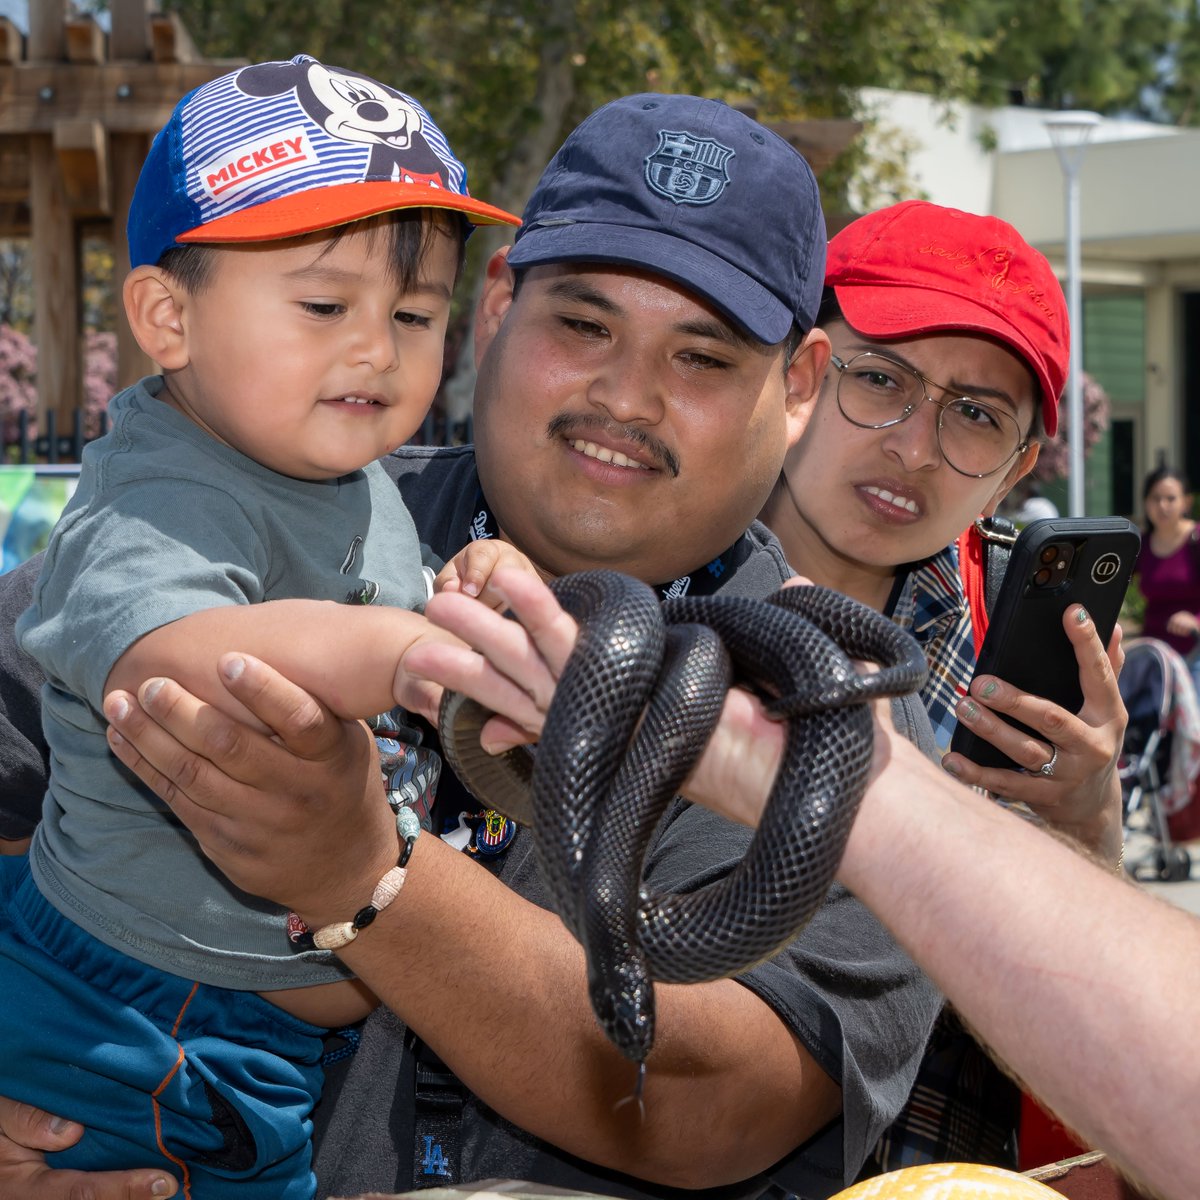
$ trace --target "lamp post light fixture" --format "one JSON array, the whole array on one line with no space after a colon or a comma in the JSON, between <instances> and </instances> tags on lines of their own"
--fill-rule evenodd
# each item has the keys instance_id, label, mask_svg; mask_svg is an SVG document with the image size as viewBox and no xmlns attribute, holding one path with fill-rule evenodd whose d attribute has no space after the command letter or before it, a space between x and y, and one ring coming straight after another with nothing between
<instances>
[{"instance_id":1,"label":"lamp post light fixture","mask_svg":"<svg viewBox=\"0 0 1200 1200\"><path fill-rule=\"evenodd\" d=\"M1082 338L1079 174L1086 146L1101 117L1095 112L1074 110L1051 113L1044 121L1064 175L1066 204L1065 213L1065 229L1067 249L1067 287L1070 346L1068 381L1068 409L1069 431L1068 456L1069 516L1083 516L1085 512L1084 445L1085 436L1082 391Z\"/></svg>"}]
</instances>

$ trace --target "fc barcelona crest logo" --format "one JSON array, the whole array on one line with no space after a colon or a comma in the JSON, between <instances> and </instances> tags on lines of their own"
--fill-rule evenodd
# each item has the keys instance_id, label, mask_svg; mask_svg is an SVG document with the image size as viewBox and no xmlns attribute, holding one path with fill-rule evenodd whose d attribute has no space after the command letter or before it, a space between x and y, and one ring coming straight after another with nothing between
<instances>
[{"instance_id":1,"label":"fc barcelona crest logo","mask_svg":"<svg viewBox=\"0 0 1200 1200\"><path fill-rule=\"evenodd\" d=\"M698 138L687 132L659 130L659 145L646 159L646 179L652 190L678 204L705 205L717 199L731 180L726 165L736 151L710 139Z\"/></svg>"}]
</instances>

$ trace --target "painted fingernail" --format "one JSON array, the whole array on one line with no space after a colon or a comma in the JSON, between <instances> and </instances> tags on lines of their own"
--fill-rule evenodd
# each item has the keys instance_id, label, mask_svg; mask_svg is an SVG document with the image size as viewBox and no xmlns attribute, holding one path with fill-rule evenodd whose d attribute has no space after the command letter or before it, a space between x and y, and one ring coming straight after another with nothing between
<instances>
[{"instance_id":1,"label":"painted fingernail","mask_svg":"<svg viewBox=\"0 0 1200 1200\"><path fill-rule=\"evenodd\" d=\"M239 679L244 672L246 664L244 658L237 655L226 660L222 665L222 672L226 679L233 681Z\"/></svg>"},{"instance_id":2,"label":"painted fingernail","mask_svg":"<svg viewBox=\"0 0 1200 1200\"><path fill-rule=\"evenodd\" d=\"M982 697L989 698L993 696L998 690L998 684L994 681L988 681L981 690Z\"/></svg>"},{"instance_id":3,"label":"painted fingernail","mask_svg":"<svg viewBox=\"0 0 1200 1200\"><path fill-rule=\"evenodd\" d=\"M967 700L960 705L958 712L960 719L970 722L975 720L978 716L980 711L978 706L972 700Z\"/></svg>"},{"instance_id":4,"label":"painted fingernail","mask_svg":"<svg viewBox=\"0 0 1200 1200\"><path fill-rule=\"evenodd\" d=\"M72 1122L58 1116L50 1116L48 1121L50 1132L55 1135L62 1134L71 1128Z\"/></svg>"},{"instance_id":5,"label":"painted fingernail","mask_svg":"<svg viewBox=\"0 0 1200 1200\"><path fill-rule=\"evenodd\" d=\"M1081 606L1076 612L1075 617L1077 624L1082 625L1086 624L1090 618L1087 610Z\"/></svg>"},{"instance_id":6,"label":"painted fingernail","mask_svg":"<svg viewBox=\"0 0 1200 1200\"><path fill-rule=\"evenodd\" d=\"M152 702L161 690L162 686L165 681L160 678L148 680L143 686L141 698L145 702Z\"/></svg>"},{"instance_id":7,"label":"painted fingernail","mask_svg":"<svg viewBox=\"0 0 1200 1200\"><path fill-rule=\"evenodd\" d=\"M958 777L960 773L959 768L959 764L953 760L947 758L942 760L941 765L945 771L955 777Z\"/></svg>"}]
</instances>

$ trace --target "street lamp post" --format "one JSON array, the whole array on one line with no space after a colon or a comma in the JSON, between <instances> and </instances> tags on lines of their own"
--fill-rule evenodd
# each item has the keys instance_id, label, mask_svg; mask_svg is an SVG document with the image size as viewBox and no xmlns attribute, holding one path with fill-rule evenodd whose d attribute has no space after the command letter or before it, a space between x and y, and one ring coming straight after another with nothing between
<instances>
[{"instance_id":1,"label":"street lamp post","mask_svg":"<svg viewBox=\"0 0 1200 1200\"><path fill-rule=\"evenodd\" d=\"M1068 381L1068 407L1069 433L1068 454L1069 516L1084 516L1086 506L1084 468L1084 421L1082 391L1082 339L1079 173L1088 140L1101 118L1097 113L1086 111L1062 111L1047 116L1044 121L1064 174L1066 203L1067 285L1070 349Z\"/></svg>"}]
</instances>

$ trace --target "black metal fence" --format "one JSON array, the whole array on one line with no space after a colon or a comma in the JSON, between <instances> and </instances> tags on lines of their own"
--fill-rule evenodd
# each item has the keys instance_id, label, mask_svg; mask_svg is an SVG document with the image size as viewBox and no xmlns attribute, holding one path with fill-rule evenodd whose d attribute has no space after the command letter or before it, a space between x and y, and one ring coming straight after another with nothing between
<instances>
[{"instance_id":1,"label":"black metal fence","mask_svg":"<svg viewBox=\"0 0 1200 1200\"><path fill-rule=\"evenodd\" d=\"M55 464L80 462L84 445L91 439L84 435L84 413L76 411L69 433L59 433L56 413L50 411L45 418L43 433L34 434L34 421L26 411L19 414L16 440L4 444L3 461L24 465L43 463ZM443 414L430 412L415 435L409 441L410 445L449 446L468 444L473 440L473 421L470 415L460 421L451 421ZM108 426L107 413L101 413L98 436L103 436Z\"/></svg>"}]
</instances>

